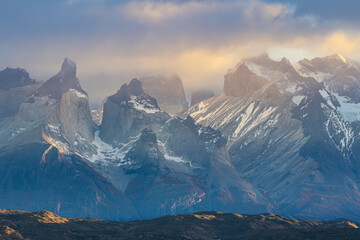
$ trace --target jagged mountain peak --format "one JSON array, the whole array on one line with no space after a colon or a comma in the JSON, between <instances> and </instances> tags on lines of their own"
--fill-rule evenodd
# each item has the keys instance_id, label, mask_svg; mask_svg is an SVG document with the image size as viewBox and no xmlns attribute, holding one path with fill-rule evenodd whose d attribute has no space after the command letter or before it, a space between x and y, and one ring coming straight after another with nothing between
<instances>
[{"instance_id":1,"label":"jagged mountain peak","mask_svg":"<svg viewBox=\"0 0 360 240\"><path fill-rule=\"evenodd\" d=\"M251 58L249 58L244 61L244 64L248 66L253 73L255 69L251 67L255 65L274 71L272 70L279 71L285 73L291 72L295 72L295 70L292 64L288 58L284 57L279 61L273 60L275 59L270 58L268 54L264 54Z\"/></svg>"},{"instance_id":2,"label":"jagged mountain peak","mask_svg":"<svg viewBox=\"0 0 360 240\"><path fill-rule=\"evenodd\" d=\"M7 90L12 88L21 87L34 84L36 83L36 81L30 78L29 74L25 69L19 68L10 68L8 67L2 71L0 71L0 89L3 90Z\"/></svg>"},{"instance_id":3,"label":"jagged mountain peak","mask_svg":"<svg viewBox=\"0 0 360 240\"><path fill-rule=\"evenodd\" d=\"M252 62L261 65L265 66L272 65L277 62L271 58L267 52L265 52L261 54L256 56L247 58L242 60L244 63L247 62Z\"/></svg>"},{"instance_id":4,"label":"jagged mountain peak","mask_svg":"<svg viewBox=\"0 0 360 240\"><path fill-rule=\"evenodd\" d=\"M280 62L281 63L289 65L292 65L289 59L285 57L283 57Z\"/></svg>"},{"instance_id":5,"label":"jagged mountain peak","mask_svg":"<svg viewBox=\"0 0 360 240\"><path fill-rule=\"evenodd\" d=\"M114 95L108 97L108 101L109 100L115 103L122 103L124 101L129 101L130 99L130 94L128 90L128 86L125 82L120 88Z\"/></svg>"},{"instance_id":6,"label":"jagged mountain peak","mask_svg":"<svg viewBox=\"0 0 360 240\"><path fill-rule=\"evenodd\" d=\"M336 53L325 57L325 59L338 60L339 62L339 60L344 63L348 63L347 62L346 56L345 58L342 54L338 53Z\"/></svg>"},{"instance_id":7,"label":"jagged mountain peak","mask_svg":"<svg viewBox=\"0 0 360 240\"><path fill-rule=\"evenodd\" d=\"M144 94L143 88L142 87L142 83L137 79L135 78L131 80L129 84L123 84L117 92L117 93L111 96L110 97L112 101L120 103L123 101L129 101L131 96L139 96L143 94Z\"/></svg>"},{"instance_id":8,"label":"jagged mountain peak","mask_svg":"<svg viewBox=\"0 0 360 240\"><path fill-rule=\"evenodd\" d=\"M138 96L144 93L142 86L142 83L137 79L135 78L131 80L128 86L128 90L131 95Z\"/></svg>"},{"instance_id":9,"label":"jagged mountain peak","mask_svg":"<svg viewBox=\"0 0 360 240\"><path fill-rule=\"evenodd\" d=\"M314 71L322 73L330 73L332 74L337 73L341 73L348 70L350 68L354 68L352 69L359 70L360 68L360 64L357 62L353 60L338 53L330 55L323 57L316 57L312 59L304 59L299 61L296 65L297 70L302 74L306 74L308 72L314 72ZM323 79L319 80L323 81ZM316 75L315 78L317 79Z\"/></svg>"},{"instance_id":10,"label":"jagged mountain peak","mask_svg":"<svg viewBox=\"0 0 360 240\"><path fill-rule=\"evenodd\" d=\"M257 56L259 57L266 58L270 58L268 53L265 51L266 52L262 52L262 53Z\"/></svg>"},{"instance_id":11,"label":"jagged mountain peak","mask_svg":"<svg viewBox=\"0 0 360 240\"><path fill-rule=\"evenodd\" d=\"M269 54L266 52L261 52L263 53L254 56L242 59L242 61L249 61L247 60L254 61L274 61L274 60L270 58Z\"/></svg>"},{"instance_id":12,"label":"jagged mountain peak","mask_svg":"<svg viewBox=\"0 0 360 240\"><path fill-rule=\"evenodd\" d=\"M145 143L147 142L155 144L157 143L157 139L156 135L151 128L145 128L142 132L140 136L140 141Z\"/></svg>"},{"instance_id":13,"label":"jagged mountain peak","mask_svg":"<svg viewBox=\"0 0 360 240\"><path fill-rule=\"evenodd\" d=\"M284 57L283 57L280 62L277 63L275 69L283 73L290 73L294 74L298 75L297 74L296 70L288 58Z\"/></svg>"},{"instance_id":14,"label":"jagged mountain peak","mask_svg":"<svg viewBox=\"0 0 360 240\"><path fill-rule=\"evenodd\" d=\"M198 126L196 125L196 121L189 115L185 118L187 119L182 120L183 124L189 128L195 135L198 135Z\"/></svg>"},{"instance_id":15,"label":"jagged mountain peak","mask_svg":"<svg viewBox=\"0 0 360 240\"><path fill-rule=\"evenodd\" d=\"M24 69L19 67L15 68L7 67L1 72L20 72L27 76L29 76L29 73Z\"/></svg>"},{"instance_id":16,"label":"jagged mountain peak","mask_svg":"<svg viewBox=\"0 0 360 240\"><path fill-rule=\"evenodd\" d=\"M279 104L282 98L281 92L277 89L275 87L266 74L262 73L262 68L257 67L257 65L249 65L246 63L242 63L244 64L239 65L234 72L229 72L225 75L224 82L223 93L228 96L257 99L262 100L270 101Z\"/></svg>"},{"instance_id":17,"label":"jagged mountain peak","mask_svg":"<svg viewBox=\"0 0 360 240\"><path fill-rule=\"evenodd\" d=\"M87 94L81 87L78 79L76 76L76 64L68 58L65 58L62 65L60 72L51 78L47 81L39 88L35 94L37 96L47 96L54 99L59 100L61 99L62 94L72 89L73 89L87 96Z\"/></svg>"},{"instance_id":18,"label":"jagged mountain peak","mask_svg":"<svg viewBox=\"0 0 360 240\"><path fill-rule=\"evenodd\" d=\"M284 57L279 61L274 60L265 52L261 54L254 57L251 57L245 58L239 61L234 68L228 70L228 74L230 74L243 70L245 65L250 71L254 73L259 75L259 71L257 70L261 70L263 73L260 74L260 76L264 76L265 71L279 71L284 73L289 72L295 72L295 70L292 64L288 58Z\"/></svg>"},{"instance_id":19,"label":"jagged mountain peak","mask_svg":"<svg viewBox=\"0 0 360 240\"><path fill-rule=\"evenodd\" d=\"M68 58L66 56L65 58L62 65L60 73L68 74L71 75L76 76L76 63Z\"/></svg>"},{"instance_id":20,"label":"jagged mountain peak","mask_svg":"<svg viewBox=\"0 0 360 240\"><path fill-rule=\"evenodd\" d=\"M144 128L142 131L140 136L133 146L125 156L125 160L126 159L133 162L134 166L131 170L126 173L130 174L133 173L148 174L152 174L158 171L158 167L162 164L165 163L165 159L161 152L160 152L158 144L156 135L151 128Z\"/></svg>"},{"instance_id":21,"label":"jagged mountain peak","mask_svg":"<svg viewBox=\"0 0 360 240\"><path fill-rule=\"evenodd\" d=\"M109 97L109 100L114 103L119 104L129 104L133 106L131 107L138 108L143 108L141 107L149 108L153 108L157 110L158 111L160 110L157 103L156 99L143 92L142 83L137 79L135 78L131 80L129 84L123 84L119 90L113 95Z\"/></svg>"},{"instance_id":22,"label":"jagged mountain peak","mask_svg":"<svg viewBox=\"0 0 360 240\"><path fill-rule=\"evenodd\" d=\"M129 84L123 84L120 89L113 95L107 98L103 108L103 114L102 123L100 127L100 137L106 142L113 144L124 141L127 138L131 136L137 136L143 128L143 126L148 126L154 124L161 124L169 118L169 116L166 112L161 111L157 103L156 99L145 93L143 91L141 82L137 79L132 79Z\"/></svg>"}]
</instances>

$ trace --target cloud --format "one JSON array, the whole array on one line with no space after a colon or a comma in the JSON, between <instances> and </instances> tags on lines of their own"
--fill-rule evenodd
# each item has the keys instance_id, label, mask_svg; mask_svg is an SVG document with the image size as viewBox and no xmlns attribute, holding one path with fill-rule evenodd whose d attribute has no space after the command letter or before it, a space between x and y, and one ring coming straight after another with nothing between
<instances>
[{"instance_id":1,"label":"cloud","mask_svg":"<svg viewBox=\"0 0 360 240\"><path fill-rule=\"evenodd\" d=\"M299 14L298 2L290 4L281 1L267 2L259 0L189 0L185 1L173 0L118 1L114 0L61 0L57 1L37 0L31 3L25 0L19 0L22 4L16 4L15 1L5 0L0 11L0 51L2 55L0 67L17 66L26 68L34 78L46 80L57 72L64 57L69 57L77 62L80 81L92 100L99 101L116 91L122 83L128 81L132 78L161 73L167 74L178 73L183 79L185 87L189 90L203 86L221 89L223 84L223 75L242 58L269 51L272 56L279 58L286 56L294 60L306 57L321 56L337 52L358 59L360 34L358 30L348 25L333 24L310 12Z\"/></svg>"},{"instance_id":2,"label":"cloud","mask_svg":"<svg viewBox=\"0 0 360 240\"><path fill-rule=\"evenodd\" d=\"M121 6L120 12L130 19L133 19L143 23L158 23L174 19L182 18L186 21L185 17L192 17L200 15L206 15L209 17L227 12L230 13L237 12L239 17L245 16L245 18L252 19L272 20L283 17L291 13L288 7L282 4L265 4L259 1L233 1L235 0L223 1L210 0L206 1L189 1L183 2L171 1L167 2L151 1L133 1L129 2L123 6Z\"/></svg>"},{"instance_id":3,"label":"cloud","mask_svg":"<svg viewBox=\"0 0 360 240\"><path fill-rule=\"evenodd\" d=\"M360 40L360 36L349 36L345 33L341 31L340 32L336 32L328 36L321 45L320 47L323 51L328 52L340 52L346 54L351 54L355 52L359 53L360 48L359 44Z\"/></svg>"},{"instance_id":4,"label":"cloud","mask_svg":"<svg viewBox=\"0 0 360 240\"><path fill-rule=\"evenodd\" d=\"M151 23L158 22L185 15L187 13L190 11L201 11L205 9L201 7L209 8L207 7L212 4L207 5L199 2L188 2L184 3L170 2L165 2L143 1L131 1L124 6L118 11L124 14L127 18L131 19L136 20L143 23Z\"/></svg>"}]
</instances>

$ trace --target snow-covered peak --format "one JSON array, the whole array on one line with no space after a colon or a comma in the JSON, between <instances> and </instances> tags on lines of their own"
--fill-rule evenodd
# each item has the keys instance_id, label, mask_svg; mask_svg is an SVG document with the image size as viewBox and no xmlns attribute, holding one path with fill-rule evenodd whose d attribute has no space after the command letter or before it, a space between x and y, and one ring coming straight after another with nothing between
<instances>
[{"instance_id":1,"label":"snow-covered peak","mask_svg":"<svg viewBox=\"0 0 360 240\"><path fill-rule=\"evenodd\" d=\"M268 53L264 52L263 53L257 56L253 57L246 58L242 58L236 65L235 67L228 70L228 73L233 73L237 71L242 65L249 63L257 64L258 65L263 65L259 63L274 62L274 60L273 60L269 57Z\"/></svg>"},{"instance_id":2,"label":"snow-covered peak","mask_svg":"<svg viewBox=\"0 0 360 240\"><path fill-rule=\"evenodd\" d=\"M296 68L299 73L306 72L318 72L335 74L337 73L341 73L352 67L356 68L354 69L359 69L360 65L360 64L355 61L344 56L338 53L337 54L333 54L325 57L317 57L310 60L306 59L301 60L296 64Z\"/></svg>"},{"instance_id":3,"label":"snow-covered peak","mask_svg":"<svg viewBox=\"0 0 360 240\"><path fill-rule=\"evenodd\" d=\"M281 63L283 63L288 65L292 65L289 59L285 57L284 57L281 59Z\"/></svg>"},{"instance_id":4,"label":"snow-covered peak","mask_svg":"<svg viewBox=\"0 0 360 240\"><path fill-rule=\"evenodd\" d=\"M152 101L154 99L150 99L137 96L131 96L130 99L129 103L131 103L133 108L139 111L140 111L151 114L155 113L160 112L160 110L158 106Z\"/></svg>"},{"instance_id":5,"label":"snow-covered peak","mask_svg":"<svg viewBox=\"0 0 360 240\"><path fill-rule=\"evenodd\" d=\"M69 92L76 94L78 98L88 98L88 96L83 92L81 92L75 89L69 89Z\"/></svg>"}]
</instances>

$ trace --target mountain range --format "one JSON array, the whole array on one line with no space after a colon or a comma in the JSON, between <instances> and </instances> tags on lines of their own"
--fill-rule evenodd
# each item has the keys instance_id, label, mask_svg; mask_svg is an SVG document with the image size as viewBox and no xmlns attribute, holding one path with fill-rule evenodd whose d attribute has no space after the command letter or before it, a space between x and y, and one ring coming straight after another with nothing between
<instances>
[{"instance_id":1,"label":"mountain range","mask_svg":"<svg viewBox=\"0 0 360 240\"><path fill-rule=\"evenodd\" d=\"M102 108L96 111L90 111L88 95L82 88L76 75L76 64L69 59L65 58L59 73L42 83L33 80L25 70L8 68L0 72L0 207L30 211L48 210L66 217L92 217L110 220L146 219L172 214L197 212L206 210L227 212L252 213L271 212L293 218L317 220L344 218L359 221L360 211L359 173L360 133L360 64L338 54L326 57L300 61L294 65L286 58L274 62L266 53L256 57L244 59L225 74L223 91L214 97L211 93L195 96L191 108L186 101L183 86L180 78L176 76L168 78L159 76L132 80L104 100Z\"/></svg>"}]
</instances>

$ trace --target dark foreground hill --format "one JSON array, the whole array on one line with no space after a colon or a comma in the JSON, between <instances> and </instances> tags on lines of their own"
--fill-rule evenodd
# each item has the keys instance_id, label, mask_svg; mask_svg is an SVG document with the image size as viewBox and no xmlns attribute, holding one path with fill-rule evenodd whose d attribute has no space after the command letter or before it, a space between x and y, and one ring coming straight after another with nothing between
<instances>
[{"instance_id":1,"label":"dark foreground hill","mask_svg":"<svg viewBox=\"0 0 360 240\"><path fill-rule=\"evenodd\" d=\"M201 212L197 213L166 216L150 220L146 220L127 222L122 222L104 221L96 219L76 219L64 218L47 211L29 212L14 210L0 210L0 239L278 239L360 239L360 231L357 225L349 221L335 222L323 222L301 221L284 218L280 216L272 214L260 214L256 215L248 214L242 215L230 213L212 212Z\"/></svg>"}]
</instances>

